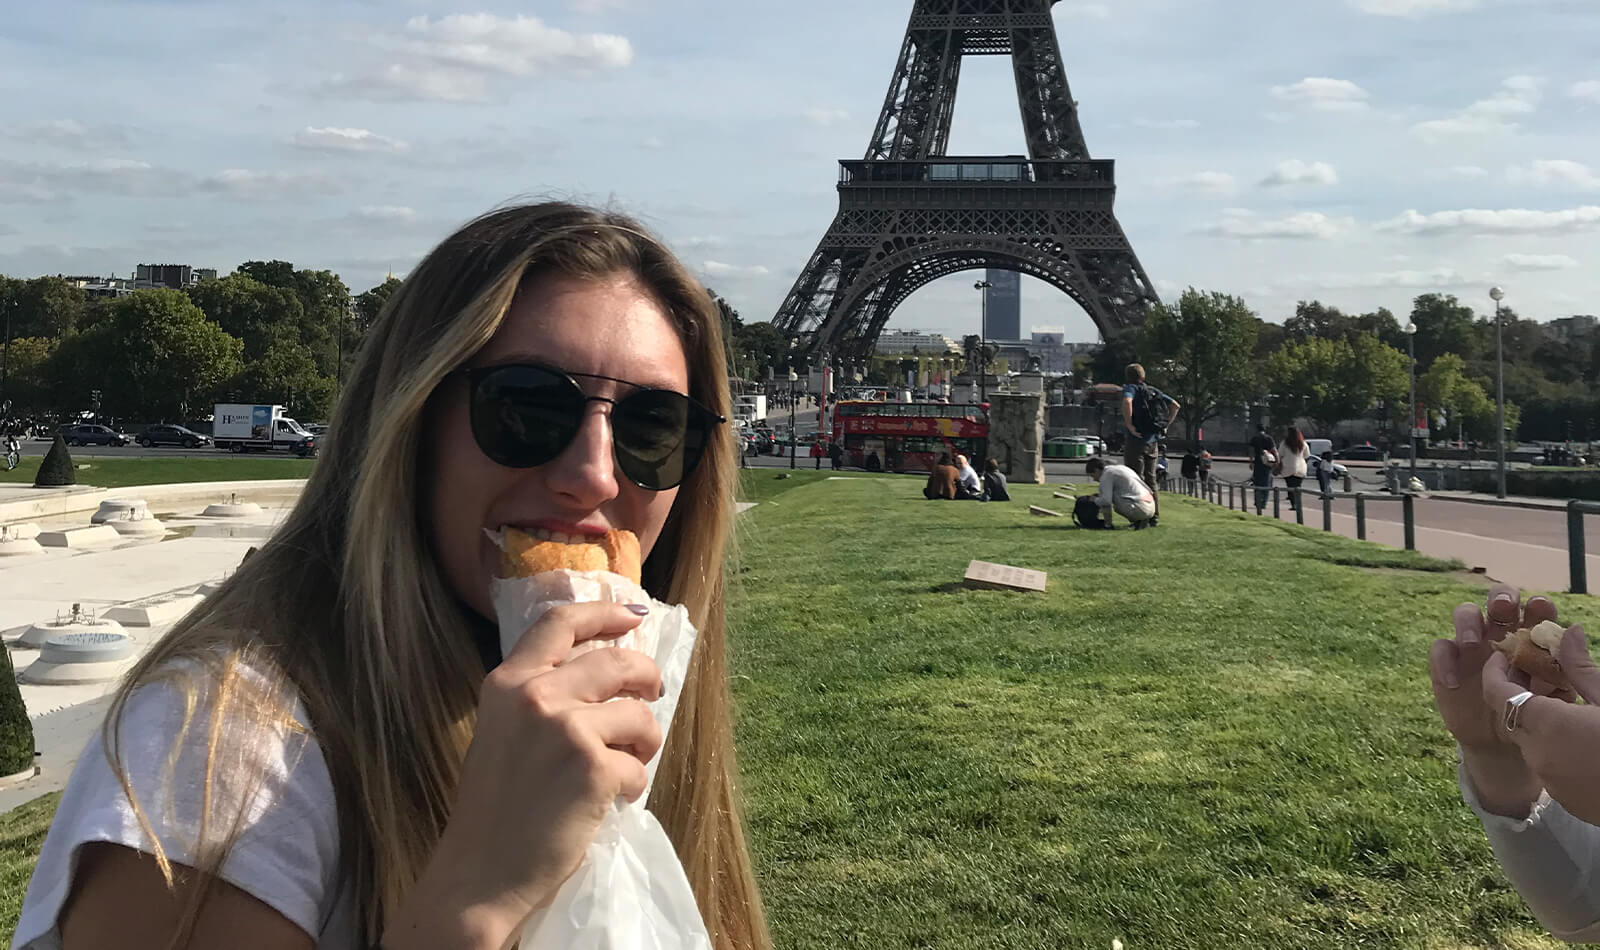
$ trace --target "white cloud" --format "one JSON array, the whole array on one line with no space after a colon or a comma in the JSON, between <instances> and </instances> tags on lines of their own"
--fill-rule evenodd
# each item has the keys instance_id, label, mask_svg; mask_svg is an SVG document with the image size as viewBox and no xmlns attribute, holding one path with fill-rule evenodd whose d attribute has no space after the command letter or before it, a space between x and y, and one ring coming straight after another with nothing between
<instances>
[{"instance_id":1,"label":"white cloud","mask_svg":"<svg viewBox=\"0 0 1600 950\"><path fill-rule=\"evenodd\" d=\"M814 124L823 127L828 127L844 123L849 120L850 116L848 112L842 109L822 108L811 108L804 111L804 117Z\"/></svg>"},{"instance_id":2,"label":"white cloud","mask_svg":"<svg viewBox=\"0 0 1600 950\"><path fill-rule=\"evenodd\" d=\"M660 150L665 149L666 145L664 141L659 137L651 136L642 140L640 144L645 148L651 150Z\"/></svg>"},{"instance_id":3,"label":"white cloud","mask_svg":"<svg viewBox=\"0 0 1600 950\"><path fill-rule=\"evenodd\" d=\"M411 223L417 220L418 214L414 209L405 206L383 205L361 207L352 212L351 217L356 220L369 223L394 224L400 224Z\"/></svg>"},{"instance_id":4,"label":"white cloud","mask_svg":"<svg viewBox=\"0 0 1600 950\"><path fill-rule=\"evenodd\" d=\"M1600 105L1600 81L1592 80L1575 82L1567 91L1569 97L1594 103Z\"/></svg>"},{"instance_id":5,"label":"white cloud","mask_svg":"<svg viewBox=\"0 0 1600 950\"><path fill-rule=\"evenodd\" d=\"M1537 255L1513 253L1505 256L1504 261L1507 266L1516 270L1533 271L1572 269L1580 266L1578 261L1565 254Z\"/></svg>"},{"instance_id":6,"label":"white cloud","mask_svg":"<svg viewBox=\"0 0 1600 950\"><path fill-rule=\"evenodd\" d=\"M179 197L188 192L192 182L191 176L179 171L157 167L143 161L115 158L106 158L87 161L49 164L12 162L0 158L0 194L4 194L7 201L51 201L81 193L135 197Z\"/></svg>"},{"instance_id":7,"label":"white cloud","mask_svg":"<svg viewBox=\"0 0 1600 950\"><path fill-rule=\"evenodd\" d=\"M1379 230L1422 236L1443 236L1467 234L1493 235L1538 234L1566 234L1600 228L1600 206L1584 206L1560 211L1466 209L1423 214L1411 209L1396 218L1378 225Z\"/></svg>"},{"instance_id":8,"label":"white cloud","mask_svg":"<svg viewBox=\"0 0 1600 950\"><path fill-rule=\"evenodd\" d=\"M1280 218L1266 218L1246 209L1226 209L1219 223L1206 228L1201 232L1215 236L1242 239L1308 239L1325 240L1335 237L1349 226L1350 222L1343 220L1335 220L1320 212L1303 212Z\"/></svg>"},{"instance_id":9,"label":"white cloud","mask_svg":"<svg viewBox=\"0 0 1600 950\"><path fill-rule=\"evenodd\" d=\"M1202 171L1191 174L1163 180L1158 183L1163 187L1176 190L1208 195L1225 195L1233 193L1236 189L1236 180L1231 174L1215 171Z\"/></svg>"},{"instance_id":10,"label":"white cloud","mask_svg":"<svg viewBox=\"0 0 1600 950\"><path fill-rule=\"evenodd\" d=\"M1309 77L1291 85L1272 87L1271 94L1279 100L1297 104L1319 111L1340 112L1350 112L1363 111L1369 108L1369 93L1357 84L1348 80L1319 77Z\"/></svg>"},{"instance_id":11,"label":"white cloud","mask_svg":"<svg viewBox=\"0 0 1600 950\"><path fill-rule=\"evenodd\" d=\"M240 198L273 199L312 194L335 194L340 188L327 176L318 172L262 171L235 168L227 169L201 179L195 184L196 190Z\"/></svg>"},{"instance_id":12,"label":"white cloud","mask_svg":"<svg viewBox=\"0 0 1600 950\"><path fill-rule=\"evenodd\" d=\"M721 247L727 245L727 240L723 237L715 235L685 237L673 242L679 249L692 250Z\"/></svg>"},{"instance_id":13,"label":"white cloud","mask_svg":"<svg viewBox=\"0 0 1600 950\"><path fill-rule=\"evenodd\" d=\"M702 265L702 269L706 275L713 277L742 277L765 276L770 273L769 269L763 265L739 266L715 260L705 260Z\"/></svg>"},{"instance_id":14,"label":"white cloud","mask_svg":"<svg viewBox=\"0 0 1600 950\"><path fill-rule=\"evenodd\" d=\"M292 142L297 148L312 150L367 152L399 152L407 150L408 146L405 142L383 136L366 129L329 127L312 127L308 126L296 133Z\"/></svg>"},{"instance_id":15,"label":"white cloud","mask_svg":"<svg viewBox=\"0 0 1600 950\"><path fill-rule=\"evenodd\" d=\"M1132 123L1135 127L1162 130L1190 130L1198 128L1201 124L1196 120L1190 119L1157 120L1135 119Z\"/></svg>"},{"instance_id":16,"label":"white cloud","mask_svg":"<svg viewBox=\"0 0 1600 950\"><path fill-rule=\"evenodd\" d=\"M321 85L320 90L329 94L381 102L437 101L448 102L482 102L489 98L487 80L481 75L453 70L421 69L394 63L380 70L359 75L335 74Z\"/></svg>"},{"instance_id":17,"label":"white cloud","mask_svg":"<svg viewBox=\"0 0 1600 950\"><path fill-rule=\"evenodd\" d=\"M1476 8L1477 4L1476 0L1351 0L1351 5L1361 12L1382 16L1418 18L1432 14L1461 12Z\"/></svg>"},{"instance_id":18,"label":"white cloud","mask_svg":"<svg viewBox=\"0 0 1600 950\"><path fill-rule=\"evenodd\" d=\"M598 15L628 9L632 4L631 0L568 0L568 6L575 12L585 15Z\"/></svg>"},{"instance_id":19,"label":"white cloud","mask_svg":"<svg viewBox=\"0 0 1600 950\"><path fill-rule=\"evenodd\" d=\"M128 146L128 137L121 129L108 126L87 126L75 119L55 119L24 123L14 128L8 136L33 144L40 144L76 150L97 150Z\"/></svg>"},{"instance_id":20,"label":"white cloud","mask_svg":"<svg viewBox=\"0 0 1600 950\"><path fill-rule=\"evenodd\" d=\"M1265 187L1280 187L1296 185L1314 185L1331 186L1337 184L1339 179L1336 169L1331 164L1324 162L1307 163L1297 159L1281 162L1268 177L1260 183Z\"/></svg>"},{"instance_id":21,"label":"white cloud","mask_svg":"<svg viewBox=\"0 0 1600 950\"><path fill-rule=\"evenodd\" d=\"M1507 169L1507 178L1511 183L1553 187L1568 187L1580 190L1600 190L1600 178L1587 165L1569 160L1540 160L1525 166L1518 166Z\"/></svg>"},{"instance_id":22,"label":"white cloud","mask_svg":"<svg viewBox=\"0 0 1600 950\"><path fill-rule=\"evenodd\" d=\"M1544 79L1528 76L1513 76L1503 81L1500 90L1488 98L1477 101L1450 118L1426 121L1413 125L1413 131L1425 139L1436 140L1441 138L1468 135L1487 135L1513 131L1518 128L1516 117L1528 115L1536 111L1542 98Z\"/></svg>"},{"instance_id":23,"label":"white cloud","mask_svg":"<svg viewBox=\"0 0 1600 950\"><path fill-rule=\"evenodd\" d=\"M1467 165L1458 165L1434 170L1429 173L1429 177L1445 180L1459 180L1466 181L1482 179L1489 175L1489 171L1479 166Z\"/></svg>"},{"instance_id":24,"label":"white cloud","mask_svg":"<svg viewBox=\"0 0 1600 950\"><path fill-rule=\"evenodd\" d=\"M372 41L398 58L383 68L348 76L336 75L322 85L323 91L378 100L481 101L489 97L488 77L522 77L561 73L584 75L600 70L624 68L632 64L635 54L630 40L617 34L575 33L546 25L540 18L527 16L503 17L487 13L446 15L435 19L425 15L411 18L400 32L376 35Z\"/></svg>"},{"instance_id":25,"label":"white cloud","mask_svg":"<svg viewBox=\"0 0 1600 950\"><path fill-rule=\"evenodd\" d=\"M1302 292L1309 289L1323 291L1400 288L1405 289L1432 289L1463 286L1470 281L1456 269L1448 267L1438 267L1424 270L1406 269L1360 274L1333 274L1298 276L1278 281L1276 286L1287 291Z\"/></svg>"}]
</instances>

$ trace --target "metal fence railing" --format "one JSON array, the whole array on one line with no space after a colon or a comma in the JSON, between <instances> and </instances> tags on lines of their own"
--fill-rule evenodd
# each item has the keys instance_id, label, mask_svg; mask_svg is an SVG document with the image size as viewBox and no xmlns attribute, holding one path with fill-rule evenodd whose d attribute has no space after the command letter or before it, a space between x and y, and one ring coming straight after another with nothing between
<instances>
[{"instance_id":1,"label":"metal fence railing","mask_svg":"<svg viewBox=\"0 0 1600 950\"><path fill-rule=\"evenodd\" d=\"M1351 492L1348 478L1345 491L1324 493L1319 490L1281 486L1258 487L1249 481L1229 482L1213 478L1201 480L1180 478L1168 482L1172 491L1243 512L1249 511L1253 501L1261 501L1262 510L1271 503L1273 517L1279 520L1284 497L1291 497L1297 524L1305 525L1307 499L1320 502L1322 530L1331 533L1333 529L1333 503L1339 500L1348 500L1353 504L1357 539L1367 541L1367 508L1370 503L1399 503L1402 508L1402 526L1405 550L1416 551L1416 494L1404 492L1398 494ZM1572 500L1565 503L1570 593L1588 594L1585 526L1586 515L1600 515L1600 502ZM1433 496L1435 500L1451 503L1554 512L1564 510L1556 505L1482 498Z\"/></svg>"}]
</instances>

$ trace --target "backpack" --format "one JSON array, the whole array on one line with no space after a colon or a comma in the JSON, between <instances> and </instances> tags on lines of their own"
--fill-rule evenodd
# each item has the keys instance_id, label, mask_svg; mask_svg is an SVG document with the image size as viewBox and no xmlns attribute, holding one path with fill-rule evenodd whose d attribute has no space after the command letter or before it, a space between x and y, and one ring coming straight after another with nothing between
<instances>
[{"instance_id":1,"label":"backpack","mask_svg":"<svg viewBox=\"0 0 1600 950\"><path fill-rule=\"evenodd\" d=\"M1135 396L1132 401L1134 428L1144 437L1164 435L1169 424L1167 400L1155 389L1147 384L1138 384Z\"/></svg>"},{"instance_id":2,"label":"backpack","mask_svg":"<svg viewBox=\"0 0 1600 950\"><path fill-rule=\"evenodd\" d=\"M1095 530L1101 530L1111 526L1102 519L1095 495L1084 495L1078 497L1075 503L1073 513L1073 519L1080 528Z\"/></svg>"}]
</instances>

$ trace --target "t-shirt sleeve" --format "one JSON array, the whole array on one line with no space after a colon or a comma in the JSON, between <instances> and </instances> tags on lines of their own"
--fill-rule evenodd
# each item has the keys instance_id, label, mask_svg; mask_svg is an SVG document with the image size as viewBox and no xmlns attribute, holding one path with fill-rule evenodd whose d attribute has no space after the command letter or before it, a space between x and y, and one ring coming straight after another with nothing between
<instances>
[{"instance_id":1,"label":"t-shirt sleeve","mask_svg":"<svg viewBox=\"0 0 1600 950\"><path fill-rule=\"evenodd\" d=\"M338 837L334 792L324 758L307 731L239 725L219 730L217 752L220 764L212 785L211 829L225 828L242 814L240 835L221 868L221 878L269 905L316 940L337 897ZM206 693L201 693L187 732L182 729L185 704L182 692L170 683L155 683L136 690L123 709L118 751L135 798L170 861L192 866L203 813L207 752L211 732ZM105 841L152 854L155 847L108 762L101 733L97 730L82 753L64 792L33 873L13 943L14 950L51 950L60 946L59 914L70 891L83 845ZM174 742L184 736L174 758ZM296 709L300 724L307 718Z\"/></svg>"}]
</instances>

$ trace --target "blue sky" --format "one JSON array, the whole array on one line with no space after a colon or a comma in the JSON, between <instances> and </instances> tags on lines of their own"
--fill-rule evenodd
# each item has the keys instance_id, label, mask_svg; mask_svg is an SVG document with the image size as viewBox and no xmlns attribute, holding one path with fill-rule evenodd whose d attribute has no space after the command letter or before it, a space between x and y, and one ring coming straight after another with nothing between
<instances>
[{"instance_id":1,"label":"blue sky","mask_svg":"<svg viewBox=\"0 0 1600 950\"><path fill-rule=\"evenodd\" d=\"M411 266L458 223L510 199L550 195L613 204L642 216L750 320L770 317L834 216L836 160L861 157L878 116L910 9L909 0L683 0L670 4L645 0L278 0L270 5L182 0L18 0L0 23L0 274L124 273L140 262L182 262L228 270L245 259L278 258L339 272L356 293ZM1600 2L1585 0L1063 0L1054 14L1092 155L1118 160L1118 217L1164 298L1190 285L1240 294L1267 319L1281 322L1304 297L1355 310L1384 305L1404 314L1416 293L1448 291L1478 306L1497 282L1523 315L1543 320L1600 309ZM965 64L951 154L1011 154L1024 150L1008 61L990 57ZM899 309L893 327L975 333L979 315L969 273L928 285ZM1072 339L1093 339L1091 321L1065 297L1030 279L1024 285L1024 326L1064 326Z\"/></svg>"}]
</instances>

